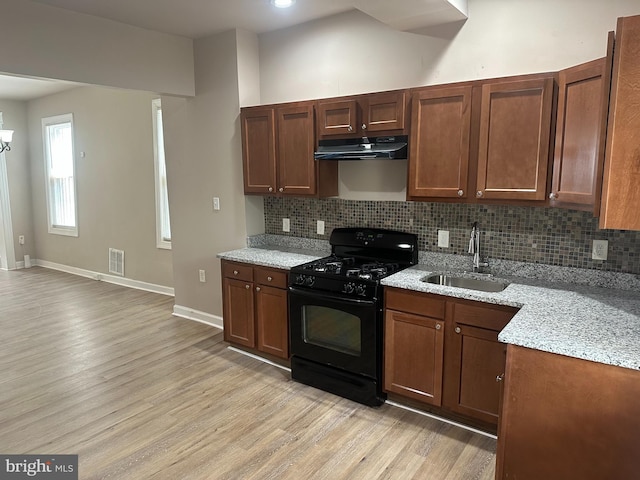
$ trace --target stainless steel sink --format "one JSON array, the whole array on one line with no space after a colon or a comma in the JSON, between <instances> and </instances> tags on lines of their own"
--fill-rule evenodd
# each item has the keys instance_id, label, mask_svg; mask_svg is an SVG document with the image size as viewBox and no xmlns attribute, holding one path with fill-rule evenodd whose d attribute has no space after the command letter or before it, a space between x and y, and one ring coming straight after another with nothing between
<instances>
[{"instance_id":1,"label":"stainless steel sink","mask_svg":"<svg viewBox=\"0 0 640 480\"><path fill-rule=\"evenodd\" d=\"M470 289L487 292L498 292L502 291L508 286L508 282L492 279L485 279L443 274L433 274L422 279L423 282L439 285Z\"/></svg>"}]
</instances>

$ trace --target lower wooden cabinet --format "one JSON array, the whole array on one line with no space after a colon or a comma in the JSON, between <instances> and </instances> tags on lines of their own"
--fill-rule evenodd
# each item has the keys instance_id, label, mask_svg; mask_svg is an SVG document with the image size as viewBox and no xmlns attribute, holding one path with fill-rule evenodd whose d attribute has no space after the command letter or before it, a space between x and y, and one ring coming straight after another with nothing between
<instances>
[{"instance_id":1,"label":"lower wooden cabinet","mask_svg":"<svg viewBox=\"0 0 640 480\"><path fill-rule=\"evenodd\" d=\"M387 288L385 292L385 332L384 387L386 391L398 394L493 427L497 427L505 362L506 345L497 341L498 334L515 314L517 309L392 288Z\"/></svg>"},{"instance_id":2,"label":"lower wooden cabinet","mask_svg":"<svg viewBox=\"0 0 640 480\"><path fill-rule=\"evenodd\" d=\"M440 406L442 398L443 354L444 344L444 320L436 319L387 309L385 313L385 366L384 387L387 391L396 393L433 405Z\"/></svg>"},{"instance_id":3,"label":"lower wooden cabinet","mask_svg":"<svg viewBox=\"0 0 640 480\"><path fill-rule=\"evenodd\" d=\"M288 336L287 275L286 271L231 262L222 260L223 307L224 339L230 343L247 347L285 359L289 358Z\"/></svg>"}]
</instances>

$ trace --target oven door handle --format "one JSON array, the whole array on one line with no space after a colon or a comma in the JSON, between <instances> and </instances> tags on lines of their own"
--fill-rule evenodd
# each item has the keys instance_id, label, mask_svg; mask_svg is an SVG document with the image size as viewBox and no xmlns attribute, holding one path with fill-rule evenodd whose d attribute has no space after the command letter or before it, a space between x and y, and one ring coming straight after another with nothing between
<instances>
[{"instance_id":1,"label":"oven door handle","mask_svg":"<svg viewBox=\"0 0 640 480\"><path fill-rule=\"evenodd\" d=\"M376 304L376 300L368 300L345 297L338 295L312 290L305 290L290 286L288 291L293 294L315 299L324 299L343 303L344 304L349 304L363 306L372 306Z\"/></svg>"}]
</instances>

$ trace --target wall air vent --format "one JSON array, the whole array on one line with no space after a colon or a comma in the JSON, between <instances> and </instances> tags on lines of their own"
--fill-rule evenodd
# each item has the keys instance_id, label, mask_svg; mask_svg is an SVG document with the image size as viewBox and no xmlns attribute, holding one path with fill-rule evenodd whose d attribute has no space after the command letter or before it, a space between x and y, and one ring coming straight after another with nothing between
<instances>
[{"instance_id":1,"label":"wall air vent","mask_svg":"<svg viewBox=\"0 0 640 480\"><path fill-rule=\"evenodd\" d=\"M109 273L116 274L114 275L124 276L124 251L112 248L109 248Z\"/></svg>"}]
</instances>

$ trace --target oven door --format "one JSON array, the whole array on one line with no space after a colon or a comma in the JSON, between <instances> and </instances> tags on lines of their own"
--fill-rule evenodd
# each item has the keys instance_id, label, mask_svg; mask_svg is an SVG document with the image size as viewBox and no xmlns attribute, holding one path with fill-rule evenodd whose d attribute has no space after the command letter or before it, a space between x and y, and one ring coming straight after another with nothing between
<instances>
[{"instance_id":1,"label":"oven door","mask_svg":"<svg viewBox=\"0 0 640 480\"><path fill-rule=\"evenodd\" d=\"M381 352L382 320L381 311L375 300L363 300L345 297L338 295L300 289L295 287L289 287L290 348L292 356L339 368L357 374L365 375L375 379L379 378L381 366Z\"/></svg>"}]
</instances>

